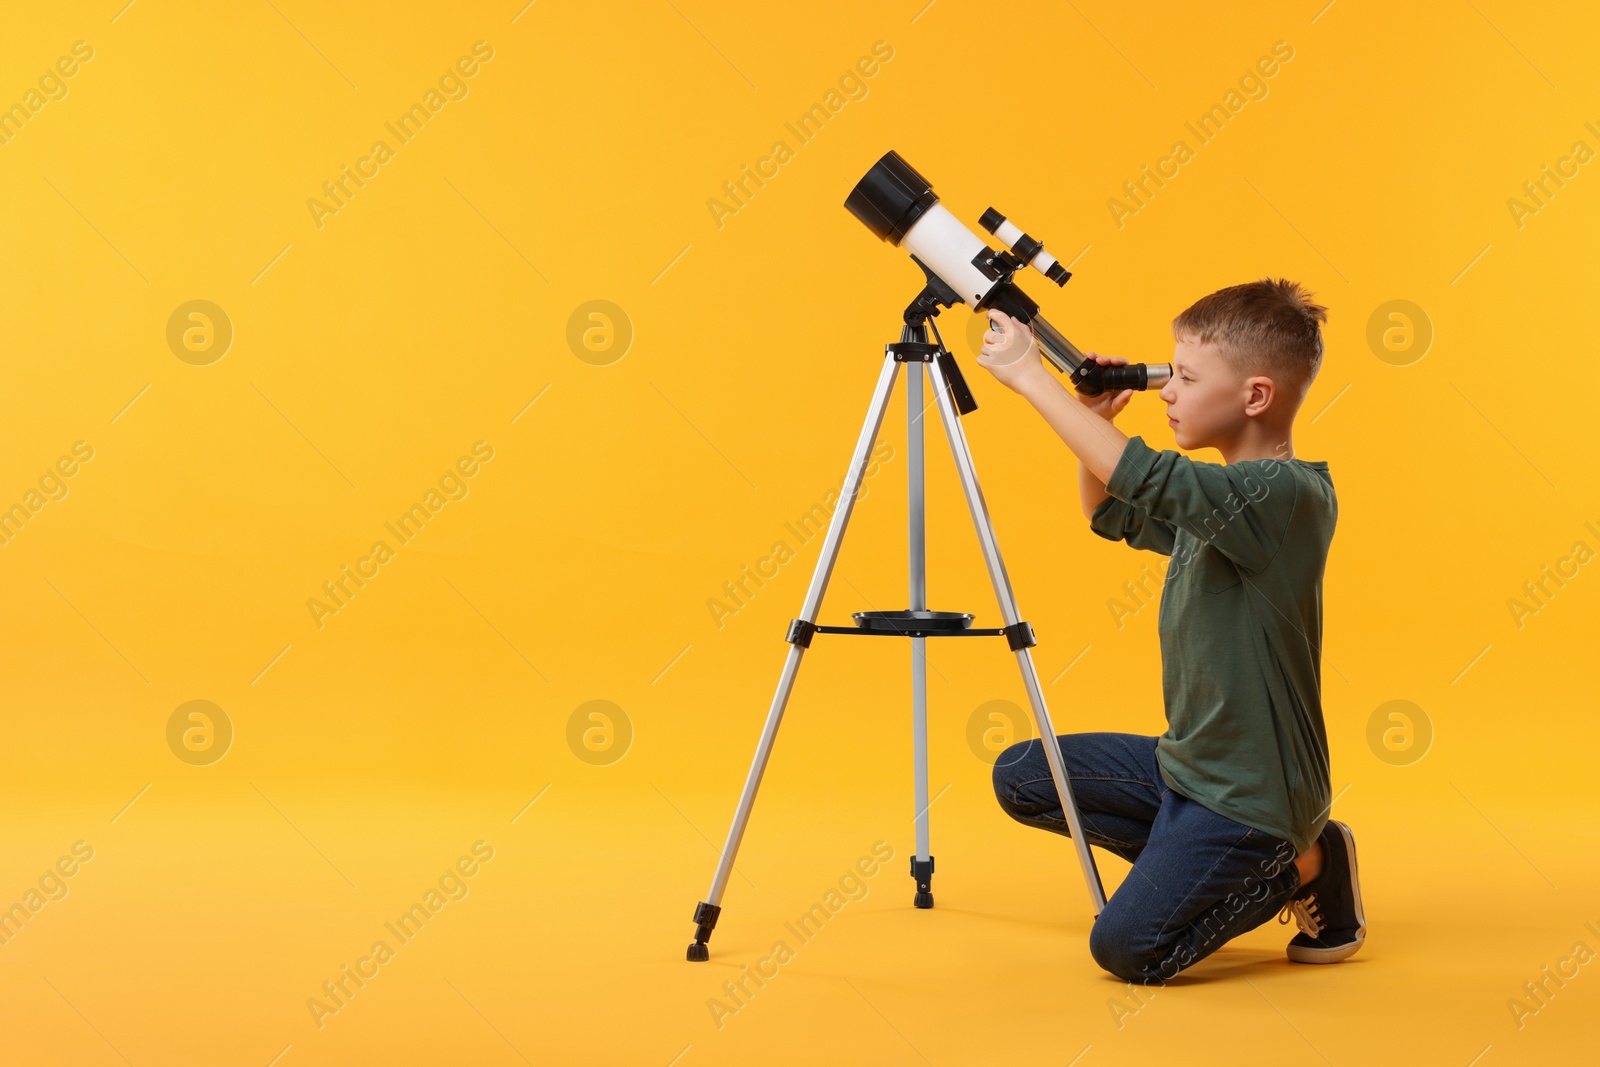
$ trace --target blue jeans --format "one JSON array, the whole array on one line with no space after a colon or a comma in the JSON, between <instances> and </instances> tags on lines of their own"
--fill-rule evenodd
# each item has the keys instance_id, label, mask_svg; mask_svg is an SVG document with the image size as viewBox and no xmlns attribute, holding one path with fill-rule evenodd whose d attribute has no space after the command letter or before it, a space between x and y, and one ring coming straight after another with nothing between
<instances>
[{"instance_id":1,"label":"blue jeans","mask_svg":"<svg viewBox=\"0 0 1600 1067\"><path fill-rule=\"evenodd\" d=\"M1171 789L1161 777L1156 758L1157 737L1090 731L1057 738L1085 835L1090 843L1117 854L1134 865L1094 923L1090 937L1090 952L1100 967L1122 979L1147 985L1164 982L1234 938L1275 916L1301 886L1292 843L1227 818ZM1040 738L1007 747L994 764L993 783L1000 806L1020 823L1071 836Z\"/></svg>"}]
</instances>

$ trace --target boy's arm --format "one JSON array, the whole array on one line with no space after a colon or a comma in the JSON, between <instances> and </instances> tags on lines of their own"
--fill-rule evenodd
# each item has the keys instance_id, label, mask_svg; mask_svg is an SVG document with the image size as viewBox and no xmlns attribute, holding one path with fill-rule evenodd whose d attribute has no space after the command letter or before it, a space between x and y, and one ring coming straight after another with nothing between
<instances>
[{"instance_id":1,"label":"boy's arm","mask_svg":"<svg viewBox=\"0 0 1600 1067\"><path fill-rule=\"evenodd\" d=\"M1040 376L1024 378L1018 391L1028 399L1079 457L1080 498L1092 531L1105 539L1125 541L1129 546L1171 556L1177 532L1171 523L1152 517L1146 507L1135 507L1111 495L1106 484L1129 440L1111 422L1132 396L1129 389L1118 395L1085 402L1040 365ZM1104 476L1098 476L1076 442L1089 441L1101 446L1101 461L1111 466ZM1109 364L1126 362L1091 354L1098 362Z\"/></svg>"},{"instance_id":2,"label":"boy's arm","mask_svg":"<svg viewBox=\"0 0 1600 1067\"><path fill-rule=\"evenodd\" d=\"M1129 439L1110 421L1079 403L1069 389L1035 358L1033 362L1034 373L1023 373L1011 386L1031 404L1079 458L1084 473L1080 480L1091 477L1103 487L1109 483Z\"/></svg>"},{"instance_id":3,"label":"boy's arm","mask_svg":"<svg viewBox=\"0 0 1600 1067\"><path fill-rule=\"evenodd\" d=\"M1196 461L1173 450L1154 450L1137 435L1129 440L1112 478L1107 480L1108 493L1120 504L1147 514L1147 520L1167 523L1214 547L1247 574L1258 574L1272 561L1286 538L1300 490L1294 474L1283 475L1285 465L1274 459L1224 464Z\"/></svg>"},{"instance_id":4,"label":"boy's arm","mask_svg":"<svg viewBox=\"0 0 1600 1067\"><path fill-rule=\"evenodd\" d=\"M1091 531L1106 539L1124 541L1132 547L1149 550L1168 556L1173 555L1177 530L1172 524L1152 517L1146 508L1136 507L1105 492L1102 485L1101 500L1092 508L1086 508ZM1085 473L1081 476L1085 481L1094 479L1092 475Z\"/></svg>"},{"instance_id":5,"label":"boy's arm","mask_svg":"<svg viewBox=\"0 0 1600 1067\"><path fill-rule=\"evenodd\" d=\"M1103 482L1092 474L1080 460L1079 469L1080 496L1083 512L1087 518L1092 518L1094 511L1109 495Z\"/></svg>"},{"instance_id":6,"label":"boy's arm","mask_svg":"<svg viewBox=\"0 0 1600 1067\"><path fill-rule=\"evenodd\" d=\"M1103 486L1108 484L1129 438L1114 427L1111 420L1129 401L1133 390L1122 390L1119 394L1080 399L1045 368L1030 327L997 310L990 309L991 330L986 333L978 362L1008 387L1027 398L1078 457L1086 471ZM1093 355L1101 364L1126 362Z\"/></svg>"}]
</instances>

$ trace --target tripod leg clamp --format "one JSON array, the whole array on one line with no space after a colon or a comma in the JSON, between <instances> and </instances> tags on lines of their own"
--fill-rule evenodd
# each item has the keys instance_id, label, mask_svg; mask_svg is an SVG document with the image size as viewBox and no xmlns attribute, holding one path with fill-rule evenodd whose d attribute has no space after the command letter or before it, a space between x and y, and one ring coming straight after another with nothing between
<instances>
[{"instance_id":1,"label":"tripod leg clamp","mask_svg":"<svg viewBox=\"0 0 1600 1067\"><path fill-rule=\"evenodd\" d=\"M1009 646L1012 651L1033 647L1037 644L1031 624L1025 621L1020 621L1014 625L1003 628L1002 633L1006 636Z\"/></svg>"},{"instance_id":2,"label":"tripod leg clamp","mask_svg":"<svg viewBox=\"0 0 1600 1067\"><path fill-rule=\"evenodd\" d=\"M809 648L812 638L817 631L816 624L803 619L796 618L791 621L785 640L802 648Z\"/></svg>"}]
</instances>

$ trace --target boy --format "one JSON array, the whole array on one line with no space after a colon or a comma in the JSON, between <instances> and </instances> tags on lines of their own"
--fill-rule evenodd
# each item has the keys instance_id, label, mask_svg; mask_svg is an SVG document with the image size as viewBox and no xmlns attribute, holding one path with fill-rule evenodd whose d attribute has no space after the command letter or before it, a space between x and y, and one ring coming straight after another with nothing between
<instances>
[{"instance_id":1,"label":"boy","mask_svg":"<svg viewBox=\"0 0 1600 1067\"><path fill-rule=\"evenodd\" d=\"M1064 735L1059 743L1086 837L1134 865L1091 929L1090 953L1102 968L1133 983L1159 984L1279 912L1280 923L1293 914L1301 931L1286 946L1291 961L1330 964L1356 953L1366 937L1353 837L1347 825L1328 818L1331 802L1328 754L1320 700L1321 582L1338 508L1326 462L1298 459L1292 444L1293 421L1322 362L1324 310L1295 282L1265 279L1220 290L1196 302L1174 320L1174 374L1160 392L1180 449L1217 448L1225 463L1200 462L1123 434L1112 424L1133 391L1091 398L1077 395L1044 368L1030 328L996 310L978 362L1033 405L1079 458L1082 506L1096 535L1169 556L1158 621L1168 731L1159 737L1103 732ZM1063 834L1070 833L1039 738L1009 747L994 764L994 785L1001 808L1020 822ZM1090 353L1101 365L1127 362Z\"/></svg>"}]
</instances>

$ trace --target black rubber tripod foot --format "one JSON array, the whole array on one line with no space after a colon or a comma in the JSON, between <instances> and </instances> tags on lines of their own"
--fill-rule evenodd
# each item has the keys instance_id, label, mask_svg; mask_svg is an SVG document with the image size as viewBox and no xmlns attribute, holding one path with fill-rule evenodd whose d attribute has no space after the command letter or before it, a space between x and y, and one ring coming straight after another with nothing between
<instances>
[{"instance_id":1,"label":"black rubber tripod foot","mask_svg":"<svg viewBox=\"0 0 1600 1067\"><path fill-rule=\"evenodd\" d=\"M917 891L914 897L914 907L921 909L930 909L935 905L931 891L931 879L934 869L934 858L930 855L927 860L919 860L915 856L911 856L911 873L916 883Z\"/></svg>"},{"instance_id":2,"label":"black rubber tripod foot","mask_svg":"<svg viewBox=\"0 0 1600 1067\"><path fill-rule=\"evenodd\" d=\"M690 962L704 962L709 960L708 940L715 926L721 910L719 906L702 901L697 904L693 918L697 925L694 942L688 947L686 957Z\"/></svg>"}]
</instances>

